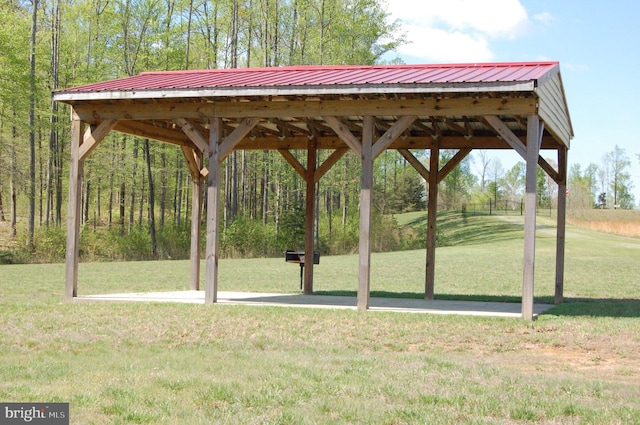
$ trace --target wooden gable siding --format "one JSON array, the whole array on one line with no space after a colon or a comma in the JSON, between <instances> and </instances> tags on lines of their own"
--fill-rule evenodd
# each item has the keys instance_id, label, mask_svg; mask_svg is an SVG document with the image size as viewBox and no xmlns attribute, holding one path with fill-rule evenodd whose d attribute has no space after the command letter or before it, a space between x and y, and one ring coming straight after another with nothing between
<instances>
[{"instance_id":1,"label":"wooden gable siding","mask_svg":"<svg viewBox=\"0 0 640 425\"><path fill-rule=\"evenodd\" d=\"M556 74L539 85L536 91L539 97L538 114L545 123L545 127L555 138L563 143L568 147L573 136L573 132L560 74L558 71Z\"/></svg>"}]
</instances>

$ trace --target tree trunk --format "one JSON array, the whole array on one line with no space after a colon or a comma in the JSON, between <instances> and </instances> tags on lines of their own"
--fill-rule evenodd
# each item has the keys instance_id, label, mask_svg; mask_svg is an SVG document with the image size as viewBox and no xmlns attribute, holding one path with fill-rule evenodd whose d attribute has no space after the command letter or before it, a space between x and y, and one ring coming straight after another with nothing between
<instances>
[{"instance_id":1,"label":"tree trunk","mask_svg":"<svg viewBox=\"0 0 640 425\"><path fill-rule=\"evenodd\" d=\"M151 160L149 144L149 140L145 138L144 143L146 159L148 179L149 201L149 229L151 241L151 248L152 256L155 258L157 254L157 246L155 222L155 215L154 208L155 202L154 187L151 164Z\"/></svg>"},{"instance_id":2,"label":"tree trunk","mask_svg":"<svg viewBox=\"0 0 640 425\"><path fill-rule=\"evenodd\" d=\"M49 156L47 166L47 195L45 220L48 227L50 221L54 221L58 226L57 217L53 217L53 211L58 209L57 205L54 205L54 185L56 188L60 177L57 168L59 139L58 128L58 103L51 101L50 127L49 144ZM56 0L53 4L51 34L51 86L52 90L56 90L59 85L60 27L61 18L60 0Z\"/></svg>"},{"instance_id":3,"label":"tree trunk","mask_svg":"<svg viewBox=\"0 0 640 425\"><path fill-rule=\"evenodd\" d=\"M348 181L349 165L349 160L348 156L345 156L345 177L343 193L344 198L343 203L342 220L342 224L343 228L346 228L348 215L349 193Z\"/></svg>"},{"instance_id":4,"label":"tree trunk","mask_svg":"<svg viewBox=\"0 0 640 425\"><path fill-rule=\"evenodd\" d=\"M161 168L162 166L161 175L160 202L160 222L159 227L161 231L164 227L166 206L167 171L166 170L167 166L166 153L164 143L161 147Z\"/></svg>"},{"instance_id":5,"label":"tree trunk","mask_svg":"<svg viewBox=\"0 0 640 425\"><path fill-rule=\"evenodd\" d=\"M37 18L38 0L33 0L31 37L30 70L30 91L29 124L29 200L27 244L30 250L34 250L35 214L36 182L36 153L35 140L36 136L35 129L35 112L36 90L36 46Z\"/></svg>"},{"instance_id":6,"label":"tree trunk","mask_svg":"<svg viewBox=\"0 0 640 425\"><path fill-rule=\"evenodd\" d=\"M190 64L190 49L191 31L193 11L193 0L190 0L189 5L188 17L187 30L186 51L185 56L185 69L189 70Z\"/></svg>"},{"instance_id":7,"label":"tree trunk","mask_svg":"<svg viewBox=\"0 0 640 425\"><path fill-rule=\"evenodd\" d=\"M10 235L13 239L17 234L17 199L16 182L17 162L15 148L17 141L17 128L12 125L12 142L10 145L10 213Z\"/></svg>"},{"instance_id":8,"label":"tree trunk","mask_svg":"<svg viewBox=\"0 0 640 425\"><path fill-rule=\"evenodd\" d=\"M85 203L84 201L83 216L83 223L85 223L89 222L89 203L91 192L91 184L89 179L87 177L85 185L84 197Z\"/></svg>"},{"instance_id":9,"label":"tree trunk","mask_svg":"<svg viewBox=\"0 0 640 425\"><path fill-rule=\"evenodd\" d=\"M139 205L138 227L138 228L142 228L143 214L144 200L145 198L144 193L146 173L145 172L141 172L141 193ZM145 154L146 156L146 152L145 150Z\"/></svg>"},{"instance_id":10,"label":"tree trunk","mask_svg":"<svg viewBox=\"0 0 640 425\"><path fill-rule=\"evenodd\" d=\"M269 183L269 151L263 151L263 170L261 182L261 198L262 196L261 213L263 225L267 223L268 211L268 205Z\"/></svg>"},{"instance_id":11,"label":"tree trunk","mask_svg":"<svg viewBox=\"0 0 640 425\"><path fill-rule=\"evenodd\" d=\"M125 216L126 212L125 208L126 200L126 185L123 173L120 174L121 178L120 189L118 198L119 204L119 213L120 235L125 235ZM122 140L120 159L120 164L123 165L125 164L126 156L126 136L124 136Z\"/></svg>"},{"instance_id":12,"label":"tree trunk","mask_svg":"<svg viewBox=\"0 0 640 425\"><path fill-rule=\"evenodd\" d=\"M96 200L96 213L94 216L94 223L96 220L95 215L97 215L97 220L100 224L101 222L101 180L99 176L97 179Z\"/></svg>"},{"instance_id":13,"label":"tree trunk","mask_svg":"<svg viewBox=\"0 0 640 425\"><path fill-rule=\"evenodd\" d=\"M131 232L134 221L135 200L136 182L137 167L138 157L139 143L137 139L134 142L133 154L132 175L132 181L130 193L130 202L129 219L128 232Z\"/></svg>"}]
</instances>

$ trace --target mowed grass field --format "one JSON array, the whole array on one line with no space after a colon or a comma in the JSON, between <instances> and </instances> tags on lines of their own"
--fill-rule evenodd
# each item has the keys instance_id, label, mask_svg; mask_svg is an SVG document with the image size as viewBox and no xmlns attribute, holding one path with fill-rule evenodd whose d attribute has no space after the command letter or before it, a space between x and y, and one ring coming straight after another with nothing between
<instances>
[{"instance_id":1,"label":"mowed grass field","mask_svg":"<svg viewBox=\"0 0 640 425\"><path fill-rule=\"evenodd\" d=\"M530 322L516 319L246 306L117 303L63 304L64 264L0 265L0 401L69 401L72 424L513 424L640 424L640 240L567 227L565 302ZM453 217L439 225L452 244L436 251L436 298L518 301L522 291L522 218ZM185 261L88 263L80 264L79 293L84 294L188 289L189 264ZM225 260L220 261L220 291L299 292L299 268L280 259ZM372 295L421 297L424 290L425 250L372 254ZM358 256L323 257L315 270L316 292L356 294ZM536 302L552 302L555 276L555 228L551 220L540 217L536 251Z\"/></svg>"}]
</instances>

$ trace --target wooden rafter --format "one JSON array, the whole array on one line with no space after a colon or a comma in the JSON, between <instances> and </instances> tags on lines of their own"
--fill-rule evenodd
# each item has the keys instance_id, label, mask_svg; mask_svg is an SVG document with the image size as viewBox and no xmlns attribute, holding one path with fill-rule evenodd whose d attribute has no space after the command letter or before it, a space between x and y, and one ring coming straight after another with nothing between
<instances>
[{"instance_id":1,"label":"wooden rafter","mask_svg":"<svg viewBox=\"0 0 640 425\"><path fill-rule=\"evenodd\" d=\"M313 136L310 130L305 129L296 125L289 123L280 119L271 119L271 122L277 126L282 128L286 128L290 130L291 131L302 134L308 137L312 137Z\"/></svg>"},{"instance_id":2,"label":"wooden rafter","mask_svg":"<svg viewBox=\"0 0 640 425\"><path fill-rule=\"evenodd\" d=\"M469 137L473 134L470 133L468 128L464 126L462 126L457 123L452 119L447 117L443 117L442 122L451 128L455 131L463 135L464 136Z\"/></svg>"},{"instance_id":3,"label":"wooden rafter","mask_svg":"<svg viewBox=\"0 0 640 425\"><path fill-rule=\"evenodd\" d=\"M437 138L438 136L434 129L426 125L421 121L419 119L414 122L414 126L418 127L421 130L425 132L430 136L433 138Z\"/></svg>"}]
</instances>

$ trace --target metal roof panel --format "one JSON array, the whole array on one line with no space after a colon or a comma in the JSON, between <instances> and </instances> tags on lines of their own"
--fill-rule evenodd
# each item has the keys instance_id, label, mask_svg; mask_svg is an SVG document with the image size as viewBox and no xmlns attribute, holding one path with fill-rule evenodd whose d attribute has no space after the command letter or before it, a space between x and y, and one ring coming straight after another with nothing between
<instances>
[{"instance_id":1,"label":"metal roof panel","mask_svg":"<svg viewBox=\"0 0 640 425\"><path fill-rule=\"evenodd\" d=\"M536 80L558 66L558 62L518 62L514 63L493 63L434 65L346 66L302 66L262 68L196 70L155 72L144 72L134 76L64 89L57 93L73 93L115 91L133 91L178 89L249 87L266 88L300 86L335 86L373 84L400 85L411 84L442 84L520 82Z\"/></svg>"}]
</instances>

